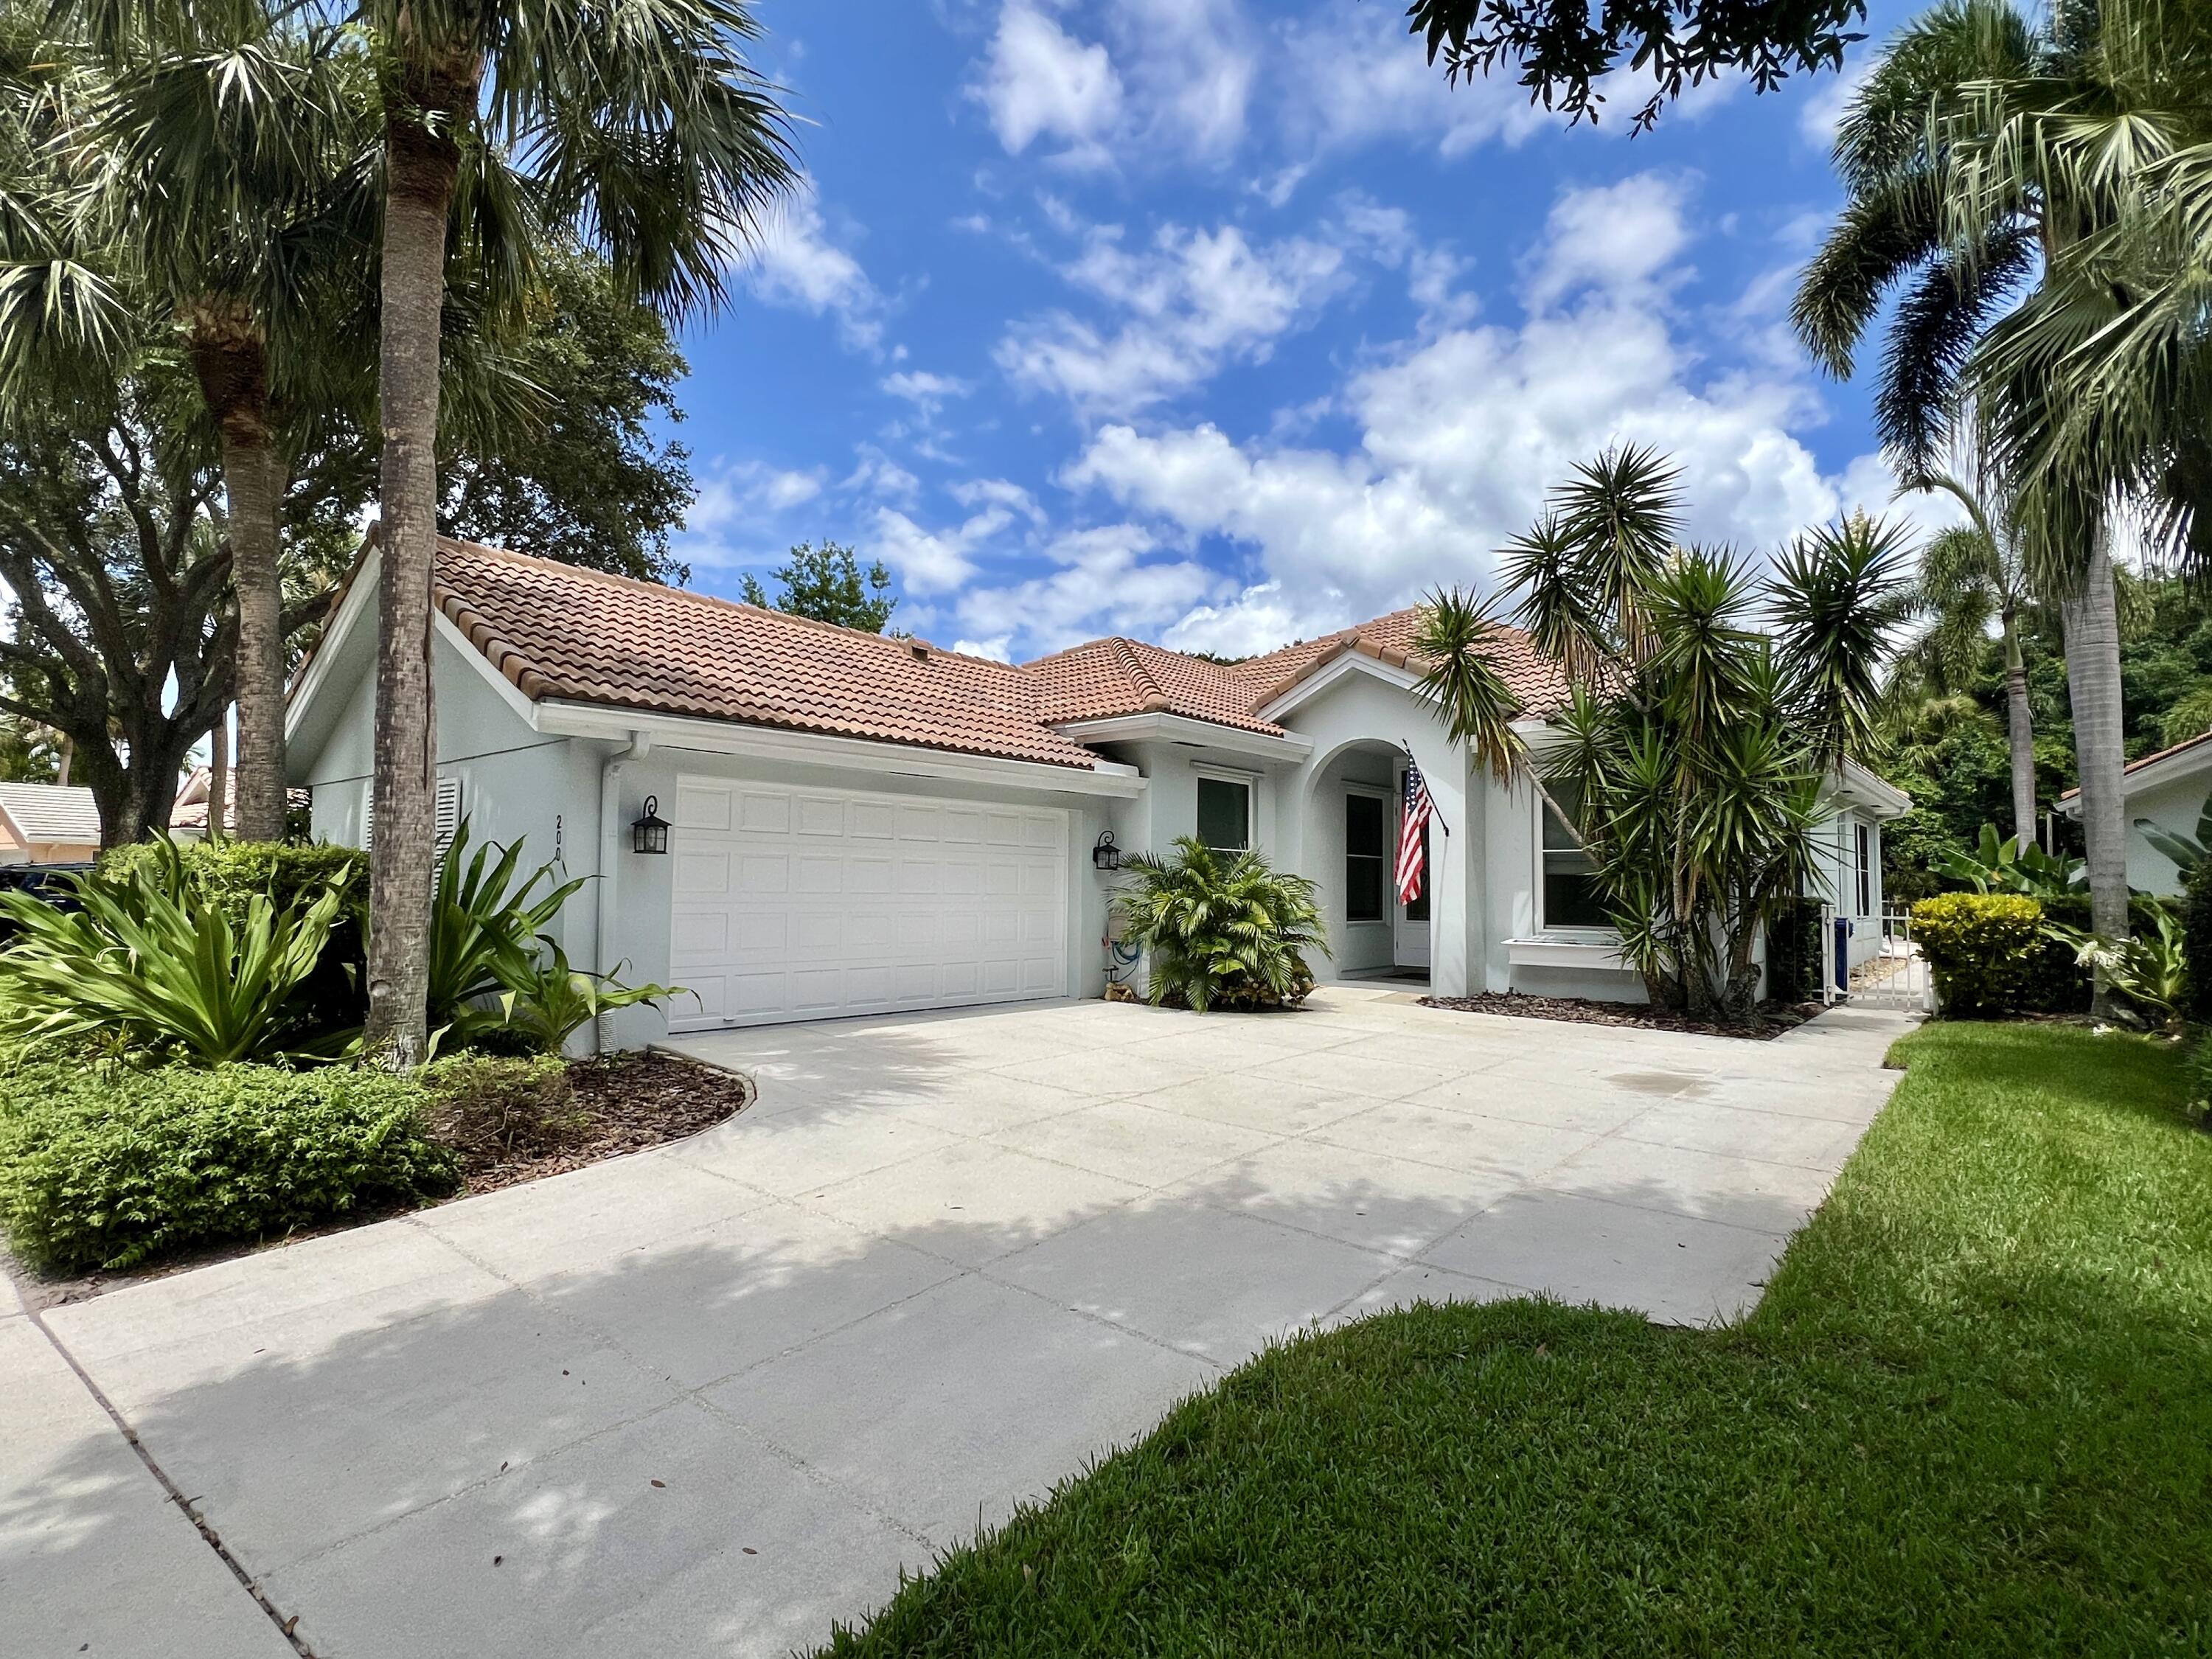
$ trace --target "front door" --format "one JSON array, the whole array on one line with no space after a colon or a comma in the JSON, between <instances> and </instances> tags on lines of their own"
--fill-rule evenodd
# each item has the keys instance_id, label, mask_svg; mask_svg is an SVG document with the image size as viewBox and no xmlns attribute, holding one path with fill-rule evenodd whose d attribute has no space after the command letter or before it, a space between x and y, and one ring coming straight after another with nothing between
<instances>
[{"instance_id":1,"label":"front door","mask_svg":"<svg viewBox=\"0 0 2212 1659\"><path fill-rule=\"evenodd\" d=\"M1423 826L1419 854L1421 870L1420 890L1410 902L1399 900L1395 874L1396 841L1393 842L1394 961L1398 969L1426 971L1431 965L1431 933L1430 922L1432 875L1428 855L1431 823ZM1401 808L1399 824L1402 825L1407 780L1401 771L1398 780L1397 795Z\"/></svg>"}]
</instances>

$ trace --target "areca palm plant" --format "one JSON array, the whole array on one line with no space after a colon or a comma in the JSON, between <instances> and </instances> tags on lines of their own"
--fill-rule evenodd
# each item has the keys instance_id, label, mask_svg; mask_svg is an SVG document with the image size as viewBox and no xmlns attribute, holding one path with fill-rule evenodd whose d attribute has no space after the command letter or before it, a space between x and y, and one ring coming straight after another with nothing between
<instances>
[{"instance_id":1,"label":"areca palm plant","mask_svg":"<svg viewBox=\"0 0 2212 1659\"><path fill-rule=\"evenodd\" d=\"M1148 992L1153 1003L1181 1003L1200 1013L1218 1006L1252 1009L1291 1006L1304 1000L1315 985L1304 951L1327 948L1313 881L1273 870L1256 851L1218 852L1193 837L1181 837L1171 859L1141 854L1128 861L1133 876L1115 896L1126 918L1125 941L1148 952Z\"/></svg>"},{"instance_id":2,"label":"areca palm plant","mask_svg":"<svg viewBox=\"0 0 2212 1659\"><path fill-rule=\"evenodd\" d=\"M425 1049L434 746L429 669L430 581L436 534L440 343L449 241L488 268L526 259L531 225L560 227L605 255L622 285L672 315L714 305L768 209L796 182L784 115L742 52L758 31L743 0L627 0L583 8L553 0L364 0L356 14L374 46L383 110L380 407L384 437L375 774L369 1036L406 1065Z\"/></svg>"},{"instance_id":3,"label":"areca palm plant","mask_svg":"<svg viewBox=\"0 0 2212 1659\"><path fill-rule=\"evenodd\" d=\"M1755 1012L1758 940L1816 879L1814 832L1823 787L1844 760L1864 751L1876 706L1884 639L1899 617L1903 542L1899 531L1862 517L1802 537L1761 575L1729 551L1673 545L1682 515L1678 475L1650 451L1611 452L1553 493L1544 519L1508 552L1506 594L1518 599L1513 618L1570 680L1572 698L1531 759L1536 787L1589 857L1594 886L1655 1005L1741 1019ZM1450 678L1431 671L1425 691L1455 732L1494 731L1502 718L1485 696L1462 700Z\"/></svg>"}]
</instances>

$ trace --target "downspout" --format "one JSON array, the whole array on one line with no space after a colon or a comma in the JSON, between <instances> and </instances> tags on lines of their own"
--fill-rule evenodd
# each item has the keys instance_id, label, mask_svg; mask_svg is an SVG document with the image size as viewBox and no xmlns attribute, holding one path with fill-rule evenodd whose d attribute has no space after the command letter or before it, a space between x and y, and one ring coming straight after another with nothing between
<instances>
[{"instance_id":1,"label":"downspout","mask_svg":"<svg viewBox=\"0 0 2212 1659\"><path fill-rule=\"evenodd\" d=\"M613 959L613 941L621 854L620 779L626 764L646 757L652 743L647 732L633 729L627 746L609 755L602 763L599 806L599 849L594 950L597 973L603 978L612 975L617 964ZM594 1023L594 1048L596 1053L607 1053L611 1042L611 1014L602 1013Z\"/></svg>"}]
</instances>

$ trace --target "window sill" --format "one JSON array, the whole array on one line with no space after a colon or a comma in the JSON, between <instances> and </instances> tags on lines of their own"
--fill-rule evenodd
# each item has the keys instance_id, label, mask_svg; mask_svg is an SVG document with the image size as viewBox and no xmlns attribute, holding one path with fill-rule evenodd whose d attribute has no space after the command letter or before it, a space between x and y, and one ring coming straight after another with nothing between
<instances>
[{"instance_id":1,"label":"window sill","mask_svg":"<svg viewBox=\"0 0 2212 1659\"><path fill-rule=\"evenodd\" d=\"M1607 934L1549 934L1507 939L1506 944L1510 963L1516 966L1553 967L1618 972L1632 971L1620 957L1618 936Z\"/></svg>"}]
</instances>

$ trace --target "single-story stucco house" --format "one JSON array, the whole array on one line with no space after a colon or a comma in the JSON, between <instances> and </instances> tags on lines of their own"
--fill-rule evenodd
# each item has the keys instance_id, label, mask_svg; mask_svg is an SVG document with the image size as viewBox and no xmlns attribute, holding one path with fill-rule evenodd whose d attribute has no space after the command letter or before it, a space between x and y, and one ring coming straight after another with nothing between
<instances>
[{"instance_id":1,"label":"single-story stucco house","mask_svg":"<svg viewBox=\"0 0 2212 1659\"><path fill-rule=\"evenodd\" d=\"M459 542L442 542L435 567L434 670L441 828L465 817L478 837L526 840L524 860L599 879L568 908L561 940L575 964L690 989L663 1015L640 1008L613 1018L606 1039L628 1047L680 1030L1100 993L1110 954L1108 854L1168 850L1178 836L1255 848L1318 882L1337 975L1424 973L1438 994L1484 988L1640 999L1593 903L1576 844L1526 783L1503 788L1471 767L1413 691L1421 666L1407 654L1418 614L1408 610L1226 667L1131 639L1105 638L1018 666ZM370 548L293 692L288 728L292 782L309 787L317 837L360 846L369 840L377 552ZM1910 803L1853 767L1824 827L1844 910L1880 913L1881 824ZM1435 806L1423 896L1400 905L1389 878L1407 763L1424 774ZM1521 634L1500 631L1494 658L1537 732L1565 690ZM665 855L635 850L649 816L669 823Z\"/></svg>"},{"instance_id":2,"label":"single-story stucco house","mask_svg":"<svg viewBox=\"0 0 2212 1659\"><path fill-rule=\"evenodd\" d=\"M77 864L96 860L101 846L100 817L92 790L86 787L40 782L0 782L0 866Z\"/></svg>"},{"instance_id":3,"label":"single-story stucco house","mask_svg":"<svg viewBox=\"0 0 2212 1659\"><path fill-rule=\"evenodd\" d=\"M2124 770L2124 814L2129 824L2127 845L2127 878L2132 889L2155 896L2179 896L2183 882L2177 865L2147 838L2141 824L2146 821L2175 836L2195 839L2209 796L2212 798L2212 731L2130 763ZM2076 788L2061 794L2055 804L2057 811L2078 819L2081 805Z\"/></svg>"}]
</instances>

